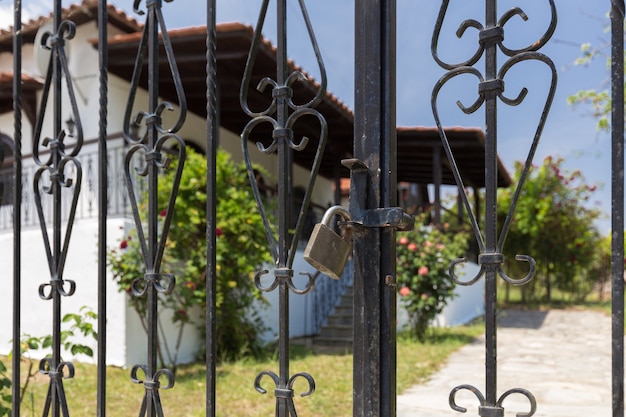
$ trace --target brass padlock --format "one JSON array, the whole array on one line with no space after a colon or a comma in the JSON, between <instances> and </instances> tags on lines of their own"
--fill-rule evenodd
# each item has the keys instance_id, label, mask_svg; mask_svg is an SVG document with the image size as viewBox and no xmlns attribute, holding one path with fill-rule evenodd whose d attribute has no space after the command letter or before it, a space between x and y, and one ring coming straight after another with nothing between
<instances>
[{"instance_id":1,"label":"brass padlock","mask_svg":"<svg viewBox=\"0 0 626 417\"><path fill-rule=\"evenodd\" d=\"M351 220L349 213L342 207L337 205L329 208L325 213L322 219L321 223L316 224L303 254L303 258L316 269L334 279L339 279L342 274L346 263L351 253L351 244L352 232L350 228L345 228L342 236L340 236L331 229L331 223L335 216L339 215L347 221Z\"/></svg>"}]
</instances>

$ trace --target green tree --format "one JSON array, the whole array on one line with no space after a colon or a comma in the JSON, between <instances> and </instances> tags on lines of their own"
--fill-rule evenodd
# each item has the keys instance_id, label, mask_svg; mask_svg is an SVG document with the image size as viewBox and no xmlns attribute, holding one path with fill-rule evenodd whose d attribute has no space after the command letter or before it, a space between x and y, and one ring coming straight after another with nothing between
<instances>
[{"instance_id":1,"label":"green tree","mask_svg":"<svg viewBox=\"0 0 626 417\"><path fill-rule=\"evenodd\" d=\"M584 105L591 108L591 114L597 121L596 127L598 131L608 131L610 126L609 122L609 118L611 111L611 98L608 90L587 89L578 91L567 98L568 105L573 106ZM577 66L587 66L600 57L606 58L604 51L607 45L602 45L596 48L589 43L585 43L581 45L581 55L573 64ZM607 68L610 63L607 58Z\"/></svg>"},{"instance_id":2,"label":"green tree","mask_svg":"<svg viewBox=\"0 0 626 417\"><path fill-rule=\"evenodd\" d=\"M570 295L572 299L579 301L585 298L592 289L598 277L592 271L597 262L597 250L601 237L594 223L600 214L599 209L591 208L587 203L596 190L596 185L586 185L580 171L566 172L562 167L563 159L554 159L548 155L543 161L542 165L532 169L521 192L503 250L506 260L513 260L518 253L532 256L537 261L537 272L535 278L521 289L524 302L543 298L549 302L552 298L553 286ZM508 212L516 185L502 191L498 200L498 212L501 225ZM505 268L510 276L523 276L527 273L528 263L511 261L505 263ZM515 184L519 180L523 167L521 163L517 163L515 169Z\"/></svg>"},{"instance_id":3,"label":"green tree","mask_svg":"<svg viewBox=\"0 0 626 417\"><path fill-rule=\"evenodd\" d=\"M216 163L217 225L216 263L217 275L217 324L218 356L229 361L246 354L258 354L262 351L257 336L264 328L257 318L255 307L263 299L254 285L254 273L265 263L271 261L261 217L251 193L245 165L233 163L227 153L219 150ZM173 321L179 325L178 345L182 336L182 330L186 324L196 324L203 331L204 315L198 320L194 320L194 308L202 312L206 311L206 162L203 156L188 149L164 257L162 270L176 275L176 286L171 294L162 298L163 305L174 311ZM119 285L120 291L130 291L133 280L143 277L144 268L135 231L120 242L120 247L110 250L108 260L113 274ZM174 176L166 175L159 182L159 207L166 207ZM131 303L141 317L145 317L146 298L131 297ZM170 366L176 362L176 353L167 359ZM160 346L161 362L166 360L163 356L164 345Z\"/></svg>"}]
</instances>

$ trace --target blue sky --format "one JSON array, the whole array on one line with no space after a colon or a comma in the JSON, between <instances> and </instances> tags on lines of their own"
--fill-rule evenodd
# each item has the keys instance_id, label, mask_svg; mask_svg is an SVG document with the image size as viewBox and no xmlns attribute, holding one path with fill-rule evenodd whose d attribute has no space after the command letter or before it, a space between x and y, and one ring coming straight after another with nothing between
<instances>
[{"instance_id":1,"label":"blue sky","mask_svg":"<svg viewBox=\"0 0 626 417\"><path fill-rule=\"evenodd\" d=\"M582 89L600 89L608 87L608 76L603 59L588 67L577 67L572 64L580 54L580 43L591 42L597 45L608 42L611 38L605 31L610 1L556 0L559 20L557 30L552 39L541 51L555 62L559 77L556 96L535 159L538 163L547 155L564 158L569 172L580 168L588 183L600 186L592 204L598 204L608 216L610 209L610 137L605 133L597 133L594 122L584 107L573 109L566 104L566 97ZM398 21L397 120L399 125L409 126L416 125L434 126L434 121L430 108L430 98L434 84L446 72L433 61L430 52L430 39L441 1L398 0ZM328 89L353 108L354 0L307 0L307 5L328 73ZM506 167L512 172L514 160L525 160L547 90L546 69L540 66L519 64L518 69L509 71L506 81L507 96L516 96L520 88L527 87L530 92L522 105L513 108L499 103L499 134L498 151ZM484 0L452 0L441 38L441 55L452 61L458 61L474 51L476 31L470 29L460 41L453 33L461 22L469 17L483 22ZM533 42L544 32L548 23L548 0L500 0L498 7L501 13L514 6L520 6L530 18L527 22L515 17L505 25L505 44L510 47L523 47ZM443 125L484 126L482 109L471 116L464 115L453 103L458 99L469 105L476 99L476 82L468 77L464 83L450 84L439 105ZM289 55L308 72L317 77L315 59L303 26L297 0L287 0L289 8ZM175 0L163 6L168 28L203 25L206 17L204 2L196 0ZM261 0L218 0L218 22L238 21L252 25L257 21ZM50 1L24 0L25 17L34 17L50 11ZM11 22L12 1L0 0L0 22L4 27ZM271 41L275 40L275 17L269 15L263 32ZM110 2L133 16L131 0L118 0ZM610 224L608 218L598 224L602 232L607 233ZM275 1L269 6L273 15ZM480 61L476 68L483 70Z\"/></svg>"}]
</instances>

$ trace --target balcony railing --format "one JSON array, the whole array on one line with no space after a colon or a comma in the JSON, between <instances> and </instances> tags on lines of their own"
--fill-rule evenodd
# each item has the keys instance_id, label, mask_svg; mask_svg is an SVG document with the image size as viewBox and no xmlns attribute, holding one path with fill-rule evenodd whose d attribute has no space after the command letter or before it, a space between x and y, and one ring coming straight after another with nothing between
<instances>
[{"instance_id":1,"label":"balcony railing","mask_svg":"<svg viewBox=\"0 0 626 417\"><path fill-rule=\"evenodd\" d=\"M124 186L123 163L125 156L125 148L118 147L107 151L108 174L108 216L130 216L130 209L126 190ZM98 185L97 172L98 164L97 151L82 154L77 157L83 169L84 177L77 207L76 219L90 219L98 217ZM35 173L39 167L24 160L22 179L23 186L21 211L22 227L30 227L39 225L33 190L33 180ZM11 198L14 184L14 173L9 169L5 169L0 172L0 180L4 188L2 202L0 206L0 231L8 231L12 230L14 204ZM44 217L48 219L52 214L52 208L51 199L42 199ZM63 202L62 207L70 207L69 201L72 197L71 193L64 193L63 198L69 200ZM68 220L68 213L63 211L62 216L63 221ZM66 172L67 177L72 178L73 172Z\"/></svg>"}]
</instances>

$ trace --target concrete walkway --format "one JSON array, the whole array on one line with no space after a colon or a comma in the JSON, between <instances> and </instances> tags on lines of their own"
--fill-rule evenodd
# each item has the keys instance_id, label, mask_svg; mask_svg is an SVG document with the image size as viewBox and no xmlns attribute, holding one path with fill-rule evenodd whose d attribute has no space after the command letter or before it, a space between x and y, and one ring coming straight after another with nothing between
<instances>
[{"instance_id":1,"label":"concrete walkway","mask_svg":"<svg viewBox=\"0 0 626 417\"><path fill-rule=\"evenodd\" d=\"M504 311L499 321L498 338L498 396L512 388L522 388L531 392L538 402L535 417L609 417L611 413L611 317L600 312L552 310L548 312L524 311ZM467 384L475 386L484 395L485 390L484 373L484 337L452 354L445 366L426 383L410 388L399 396L397 402L397 416L405 417L478 416L478 398L466 390L459 391L456 397L458 405L467 408L467 414L462 414L451 409L448 404L448 398L451 390L460 385ZM512 417L519 413L527 413L530 408L529 401L523 395L515 394L506 398L503 403L506 417Z\"/></svg>"}]
</instances>

